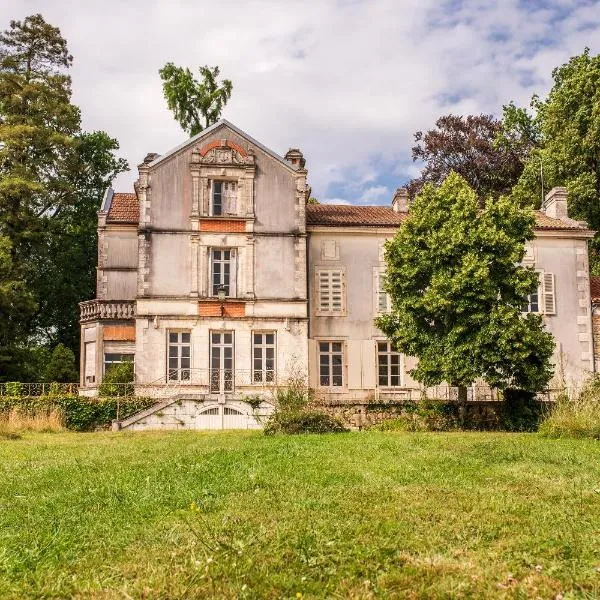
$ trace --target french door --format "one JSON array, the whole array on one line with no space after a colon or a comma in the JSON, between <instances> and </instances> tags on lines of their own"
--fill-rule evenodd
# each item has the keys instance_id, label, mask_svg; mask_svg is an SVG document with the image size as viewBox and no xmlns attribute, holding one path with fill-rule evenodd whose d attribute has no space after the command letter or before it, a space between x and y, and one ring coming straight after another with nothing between
<instances>
[{"instance_id":1,"label":"french door","mask_svg":"<svg viewBox=\"0 0 600 600\"><path fill-rule=\"evenodd\" d=\"M234 343L233 332L222 331L218 332L211 332L210 355L210 392L229 392L233 391L234 383Z\"/></svg>"}]
</instances>

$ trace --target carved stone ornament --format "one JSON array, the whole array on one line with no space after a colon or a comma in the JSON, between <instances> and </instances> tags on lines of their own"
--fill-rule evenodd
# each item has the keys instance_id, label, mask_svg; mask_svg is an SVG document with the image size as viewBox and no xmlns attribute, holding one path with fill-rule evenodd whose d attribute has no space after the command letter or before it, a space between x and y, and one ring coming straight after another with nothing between
<instances>
[{"instance_id":1,"label":"carved stone ornament","mask_svg":"<svg viewBox=\"0 0 600 600\"><path fill-rule=\"evenodd\" d=\"M228 147L217 147L209 150L204 156L200 162L204 164L219 165L243 165L250 161L248 161L237 151Z\"/></svg>"}]
</instances>

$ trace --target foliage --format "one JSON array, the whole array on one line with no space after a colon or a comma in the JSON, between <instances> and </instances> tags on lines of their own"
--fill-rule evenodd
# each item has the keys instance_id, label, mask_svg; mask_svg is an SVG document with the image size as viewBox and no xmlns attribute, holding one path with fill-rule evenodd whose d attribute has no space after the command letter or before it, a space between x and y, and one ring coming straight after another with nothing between
<instances>
[{"instance_id":1,"label":"foliage","mask_svg":"<svg viewBox=\"0 0 600 600\"><path fill-rule=\"evenodd\" d=\"M528 148L517 143L509 144L506 136L504 144L498 144L496 140L502 131L502 122L489 115L469 115L465 117L450 114L439 118L436 122L434 128L426 132L419 131L414 135L416 144L412 148L412 161L422 161L424 165L420 175L408 183L407 188L412 199L419 194L427 182L439 186L452 171L460 174L475 191L482 202L490 195L495 197L509 193L521 174Z\"/></svg>"},{"instance_id":2,"label":"foliage","mask_svg":"<svg viewBox=\"0 0 600 600\"><path fill-rule=\"evenodd\" d=\"M373 428L382 431L452 431L459 428L457 404L434 399L425 398L418 402L408 402L403 405L401 413L397 416L387 419Z\"/></svg>"},{"instance_id":3,"label":"foliage","mask_svg":"<svg viewBox=\"0 0 600 600\"><path fill-rule=\"evenodd\" d=\"M119 145L103 132L88 134L81 132L80 111L71 101L71 80L68 74L72 58L59 29L45 22L41 15L36 14L19 21L11 21L9 29L0 34L0 203L0 266L1 276L0 303L5 305L0 313L0 370L3 378L37 379L41 377L39 359L31 346L40 342L50 345L62 343L78 354L78 302L92 295L95 277L95 236L97 204L106 182L125 167L125 163L114 158L112 153Z\"/></svg>"},{"instance_id":4,"label":"foliage","mask_svg":"<svg viewBox=\"0 0 600 600\"><path fill-rule=\"evenodd\" d=\"M523 299L538 287L537 273L521 266L525 241L533 238L531 210L519 208L506 197L487 201L484 208L480 210L476 194L459 174L451 173L439 189L428 183L414 202L408 217L386 249L386 289L392 298L392 312L377 318L377 325L390 339L398 351L420 359L411 375L428 387L445 381L464 388L481 377L492 387L504 388L508 386L534 391L544 388L552 373L550 359L554 346L552 335L544 330L540 315L521 314Z\"/></svg>"},{"instance_id":5,"label":"foliage","mask_svg":"<svg viewBox=\"0 0 600 600\"><path fill-rule=\"evenodd\" d=\"M319 205L320 203L317 198L313 197L310 197L308 201L307 200L307 204L314 205Z\"/></svg>"},{"instance_id":6,"label":"foliage","mask_svg":"<svg viewBox=\"0 0 600 600\"><path fill-rule=\"evenodd\" d=\"M587 221L593 230L600 231L600 110L600 55L591 56L588 48L582 54L573 57L566 63L555 69L552 74L554 85L544 101L534 95L531 105L536 114L532 115L523 109L517 109L513 103L504 108L508 133L517 132L533 139L539 147L533 149L513 193L515 199L524 204L539 206L543 194L555 186L565 186L568 191L569 214L573 218ZM598 235L593 242L596 254L600 248ZM543 187L541 176L543 171Z\"/></svg>"},{"instance_id":7,"label":"foliage","mask_svg":"<svg viewBox=\"0 0 600 600\"><path fill-rule=\"evenodd\" d=\"M403 597L432 598L593 598L598 596L598 524L600 520L598 443L592 440L548 439L529 434L451 433L404 434L372 431L323 436L264 436L257 432L188 432L24 434L21 440L0 442L3 475L0 487L0 546L2 553L0 596L4 599L41 598L120 597L124 589L131 598L299 598L396 598Z\"/></svg>"},{"instance_id":8,"label":"foliage","mask_svg":"<svg viewBox=\"0 0 600 600\"><path fill-rule=\"evenodd\" d=\"M168 107L173 113L175 118L185 132L192 137L218 121L223 109L231 96L233 86L231 81L226 79L219 84L218 80L220 73L219 66L212 67L204 66L199 68L201 80L196 80L189 68L179 67L170 62L158 71L163 82L163 90Z\"/></svg>"},{"instance_id":9,"label":"foliage","mask_svg":"<svg viewBox=\"0 0 600 600\"><path fill-rule=\"evenodd\" d=\"M89 431L110 426L111 422L117 418L122 419L153 405L156 401L152 399L129 396L124 398L120 397L88 398L77 395L47 395L34 397L12 396L0 396L0 414L9 415L15 408L31 416L56 409L60 409L64 413L65 425L68 429L76 431Z\"/></svg>"},{"instance_id":10,"label":"foliage","mask_svg":"<svg viewBox=\"0 0 600 600\"><path fill-rule=\"evenodd\" d=\"M134 388L133 384L134 378L134 362L123 362L110 365L105 374L99 388L99 392L100 396L131 396L134 392Z\"/></svg>"},{"instance_id":11,"label":"foliage","mask_svg":"<svg viewBox=\"0 0 600 600\"><path fill-rule=\"evenodd\" d=\"M294 434L313 433L317 434L332 433L339 433L348 431L346 427L337 419L325 413L315 411L303 410L298 411L276 411L269 420L264 429L265 435L272 435L280 433L287 434Z\"/></svg>"},{"instance_id":12,"label":"foliage","mask_svg":"<svg viewBox=\"0 0 600 600\"><path fill-rule=\"evenodd\" d=\"M24 410L19 407L15 407L9 413L0 414L0 431L7 433L11 433L27 431L50 432L56 432L64 430L65 422L65 418L62 409L45 407L33 412Z\"/></svg>"},{"instance_id":13,"label":"foliage","mask_svg":"<svg viewBox=\"0 0 600 600\"><path fill-rule=\"evenodd\" d=\"M564 437L600 439L600 377L596 375L588 383L577 399L570 399L565 395L558 399L554 408L540 425L539 432L544 436L557 438Z\"/></svg>"},{"instance_id":14,"label":"foliage","mask_svg":"<svg viewBox=\"0 0 600 600\"><path fill-rule=\"evenodd\" d=\"M305 410L312 401L313 397L310 389L307 385L305 379L301 376L293 376L283 385L274 389L274 404L277 410L284 412L295 412Z\"/></svg>"},{"instance_id":15,"label":"foliage","mask_svg":"<svg viewBox=\"0 0 600 600\"><path fill-rule=\"evenodd\" d=\"M75 364L75 357L73 352L62 344L58 344L54 349L45 371L45 377L46 381L62 383L69 383L77 381L79 377L78 370Z\"/></svg>"},{"instance_id":16,"label":"foliage","mask_svg":"<svg viewBox=\"0 0 600 600\"><path fill-rule=\"evenodd\" d=\"M544 417L550 412L551 408L535 398L535 393L509 388L504 390L500 425L503 430L516 432L519 431L530 432L537 431Z\"/></svg>"},{"instance_id":17,"label":"foliage","mask_svg":"<svg viewBox=\"0 0 600 600\"><path fill-rule=\"evenodd\" d=\"M13 396L18 397L22 396L23 387L21 383L16 381L6 382L5 388L7 396Z\"/></svg>"}]
</instances>

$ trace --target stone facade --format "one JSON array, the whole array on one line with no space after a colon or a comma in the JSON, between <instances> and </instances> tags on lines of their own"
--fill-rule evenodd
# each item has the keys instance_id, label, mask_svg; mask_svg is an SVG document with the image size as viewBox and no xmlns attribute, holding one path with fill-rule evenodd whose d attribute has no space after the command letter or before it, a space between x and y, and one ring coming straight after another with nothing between
<instances>
[{"instance_id":1,"label":"stone facade","mask_svg":"<svg viewBox=\"0 0 600 600\"><path fill-rule=\"evenodd\" d=\"M298 148L279 156L228 122L221 121L163 156L149 154L140 166L134 194L106 193L98 218L98 298L82 304L82 342L81 393L94 395L108 364L135 358L135 393L158 398L161 404L125 425L131 428L241 426L253 427L260 423L246 399L261 399L261 414L268 414L274 388L294 377L306 378L320 400L331 407L395 402L413 398L422 392L409 373L416 359L394 353L373 323L378 313L387 309L389 301L380 289L384 273L383 246L406 218L409 204L405 190L398 190L388 207L310 205L305 160ZM592 232L566 215L566 190L556 187L547 197L544 209L536 214L536 238L528 247L525 263L540 272L540 290L530 303L530 309L543 314L544 322L557 339L557 385L576 385L594 370L587 245Z\"/></svg>"}]
</instances>

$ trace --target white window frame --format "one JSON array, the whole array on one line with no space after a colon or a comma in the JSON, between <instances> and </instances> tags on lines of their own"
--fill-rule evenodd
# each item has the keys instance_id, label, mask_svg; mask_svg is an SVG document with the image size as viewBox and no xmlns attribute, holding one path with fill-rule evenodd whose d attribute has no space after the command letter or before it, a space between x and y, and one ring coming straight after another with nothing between
<instances>
[{"instance_id":1,"label":"white window frame","mask_svg":"<svg viewBox=\"0 0 600 600\"><path fill-rule=\"evenodd\" d=\"M235 330L227 330L211 329L209 332L209 352L208 356L209 364L209 388L211 393L230 393L234 392L235 386ZM225 349L231 349L231 367L225 367L226 355ZM219 359L218 358L219 367L215 366L213 360L213 349L218 349ZM221 336L216 343L213 339L213 335ZM224 335L231 335L231 341L227 342Z\"/></svg>"},{"instance_id":2,"label":"white window frame","mask_svg":"<svg viewBox=\"0 0 600 600\"><path fill-rule=\"evenodd\" d=\"M277 362L277 331L255 330L251 332L252 338L251 371L251 383L259 385L266 384L276 384ZM266 364L267 358L267 349L273 349L273 368L268 370ZM273 343L268 345L266 335L273 335ZM262 342L256 343L255 336L262 336ZM255 361L260 359L260 368L256 368ZM256 357L257 349L260 353L260 357ZM261 375L258 380L256 375ZM271 377L269 380L269 373L271 373Z\"/></svg>"},{"instance_id":3,"label":"white window frame","mask_svg":"<svg viewBox=\"0 0 600 600\"><path fill-rule=\"evenodd\" d=\"M105 374L107 369L110 365L117 364L121 364L127 362L135 363L135 356L134 352L106 352L105 350L103 357L103 374ZM107 361L107 355L116 355L120 356L120 360L113 360ZM132 356L131 360L123 360L123 356Z\"/></svg>"},{"instance_id":4,"label":"white window frame","mask_svg":"<svg viewBox=\"0 0 600 600\"><path fill-rule=\"evenodd\" d=\"M333 390L340 391L344 389L346 384L345 369L345 358L346 354L344 341L332 339L334 340L317 340L317 351L318 387ZM339 356L340 360L339 385L334 385L334 374L333 370L334 364L334 356ZM321 370L323 365L322 356L328 357L325 365L328 370L327 375L322 375ZM333 344L339 344L340 350L338 351L333 349ZM322 350L322 344L328 344L328 349ZM323 383L323 377L327 377L330 383Z\"/></svg>"},{"instance_id":5,"label":"white window frame","mask_svg":"<svg viewBox=\"0 0 600 600\"><path fill-rule=\"evenodd\" d=\"M171 329L167 331L167 381L191 382L192 349L191 338L191 330L187 329ZM175 359L176 363L176 368L171 365L171 359ZM185 333L189 336L187 342L183 341ZM172 335L178 336L175 341L170 340ZM188 348L187 357L185 356L184 348ZM175 348L176 351L172 357L172 353L171 348ZM182 366L185 362L189 362L189 366Z\"/></svg>"},{"instance_id":6,"label":"white window frame","mask_svg":"<svg viewBox=\"0 0 600 600\"><path fill-rule=\"evenodd\" d=\"M316 316L346 316L346 271L344 267L317 267L315 270L315 296ZM336 293L333 288L339 284L339 308L336 308ZM328 289L324 289L322 284L326 281ZM336 273L339 278L339 283L335 282ZM325 294L327 294L324 303L323 299Z\"/></svg>"},{"instance_id":7,"label":"white window frame","mask_svg":"<svg viewBox=\"0 0 600 600\"><path fill-rule=\"evenodd\" d=\"M221 217L234 216L238 214L239 192L239 183L237 180L216 178L210 180L209 213L210 216ZM216 188L215 184L220 184L220 212L215 212L215 205L214 201L216 192Z\"/></svg>"},{"instance_id":8,"label":"white window frame","mask_svg":"<svg viewBox=\"0 0 600 600\"><path fill-rule=\"evenodd\" d=\"M226 297L231 298L235 298L237 293L237 249L229 247L211 247L209 254L209 297L217 297L218 295L213 279L214 273L214 266L217 259L215 259L215 252L230 252L230 257L228 261L224 259L218 259L218 262L223 266L229 262L229 282ZM224 273L224 267L220 274L220 279L223 284L225 280Z\"/></svg>"},{"instance_id":9,"label":"white window frame","mask_svg":"<svg viewBox=\"0 0 600 600\"><path fill-rule=\"evenodd\" d=\"M539 277L537 292L534 294L528 295L524 303L522 312L526 314L530 313L535 314L552 315L556 315L556 297L555 274L541 270L535 270ZM532 310L532 297L537 295L537 310Z\"/></svg>"},{"instance_id":10,"label":"white window frame","mask_svg":"<svg viewBox=\"0 0 600 600\"><path fill-rule=\"evenodd\" d=\"M377 387L384 389L393 389L402 388L404 385L404 355L393 350L392 349L390 340L377 339L375 340L376 346L376 364L377 368L376 373L376 381ZM386 371L387 384L381 384L380 379L381 374L380 371L382 365L380 363L380 357L385 355L387 359ZM393 375L391 371L392 362L392 358L398 359L398 384L391 383ZM386 344L386 350L381 353L379 346L381 344Z\"/></svg>"}]
</instances>

